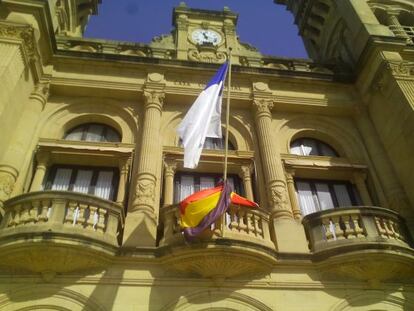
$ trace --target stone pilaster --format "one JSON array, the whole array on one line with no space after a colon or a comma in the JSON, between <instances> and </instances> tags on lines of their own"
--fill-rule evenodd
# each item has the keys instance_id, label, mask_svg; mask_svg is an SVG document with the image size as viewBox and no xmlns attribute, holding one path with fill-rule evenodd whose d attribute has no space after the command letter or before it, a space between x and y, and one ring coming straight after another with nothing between
<instances>
[{"instance_id":1,"label":"stone pilaster","mask_svg":"<svg viewBox=\"0 0 414 311\"><path fill-rule=\"evenodd\" d=\"M291 205L292 211L293 214L295 219L301 219L302 215L296 193L294 181L294 177L295 173L293 170L290 170L286 172L286 178L288 191Z\"/></svg>"},{"instance_id":2,"label":"stone pilaster","mask_svg":"<svg viewBox=\"0 0 414 311\"><path fill-rule=\"evenodd\" d=\"M36 161L37 163L33 179L30 190L30 192L40 191L43 190L43 181L45 177L48 165L49 165L50 154L47 152L38 152L36 155Z\"/></svg>"},{"instance_id":3,"label":"stone pilaster","mask_svg":"<svg viewBox=\"0 0 414 311\"><path fill-rule=\"evenodd\" d=\"M0 201L3 201L11 196L20 194L22 190L23 178L20 173L27 165L30 160L30 155L34 146L33 138L37 130L38 121L49 96L49 82L42 82L37 84L22 112L20 119L13 132L10 146L5 151L1 159L0 165L0 169L3 173L3 176L8 175L8 177L3 179L7 181L7 189L11 191L3 191Z\"/></svg>"},{"instance_id":4,"label":"stone pilaster","mask_svg":"<svg viewBox=\"0 0 414 311\"><path fill-rule=\"evenodd\" d=\"M264 167L266 186L268 197L269 210L277 217L292 217L292 214L288 205L286 184L281 160L272 134L271 119L271 110L273 106L273 102L271 99L259 98L255 98L253 102L256 126L262 162Z\"/></svg>"},{"instance_id":5,"label":"stone pilaster","mask_svg":"<svg viewBox=\"0 0 414 311\"><path fill-rule=\"evenodd\" d=\"M161 149L160 136L161 116L164 99L163 84L158 82L163 81L163 75L156 73L150 73L143 94L143 100L144 104L143 115L142 132L140 148L136 148L135 162L137 163L137 169L134 175L132 201L128 209L128 214L126 220L124 235L124 246L128 247L145 246L155 246L159 207L156 194L159 186L159 167L161 159L160 151Z\"/></svg>"},{"instance_id":6,"label":"stone pilaster","mask_svg":"<svg viewBox=\"0 0 414 311\"><path fill-rule=\"evenodd\" d=\"M251 165L242 165L241 168L239 175L241 178L242 179L245 191L246 198L252 201L254 201L254 200L251 177L252 169Z\"/></svg>"},{"instance_id":7,"label":"stone pilaster","mask_svg":"<svg viewBox=\"0 0 414 311\"><path fill-rule=\"evenodd\" d=\"M164 202L164 206L172 205L174 202L174 177L177 166L177 164L172 160L165 160L164 163L164 190L163 194Z\"/></svg>"},{"instance_id":8,"label":"stone pilaster","mask_svg":"<svg viewBox=\"0 0 414 311\"><path fill-rule=\"evenodd\" d=\"M126 159L121 159L119 162L119 179L118 190L116 198L116 202L119 204L123 205L125 202L126 184L128 179L128 175L130 162L128 158L124 158Z\"/></svg>"}]
</instances>

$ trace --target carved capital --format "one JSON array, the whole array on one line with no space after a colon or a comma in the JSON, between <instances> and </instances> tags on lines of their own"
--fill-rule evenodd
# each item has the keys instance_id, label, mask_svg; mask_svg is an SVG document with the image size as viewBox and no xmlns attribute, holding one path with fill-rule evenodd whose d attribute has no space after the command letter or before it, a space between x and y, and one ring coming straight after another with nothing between
<instances>
[{"instance_id":1,"label":"carved capital","mask_svg":"<svg viewBox=\"0 0 414 311\"><path fill-rule=\"evenodd\" d=\"M385 65L388 70L395 76L409 76L413 74L414 72L414 62L402 61L387 61Z\"/></svg>"},{"instance_id":2,"label":"carved capital","mask_svg":"<svg viewBox=\"0 0 414 311\"><path fill-rule=\"evenodd\" d=\"M165 172L165 177L169 177L167 176L173 177L176 171L177 167L177 163L174 161L166 161L164 162Z\"/></svg>"},{"instance_id":3,"label":"carved capital","mask_svg":"<svg viewBox=\"0 0 414 311\"><path fill-rule=\"evenodd\" d=\"M13 24L8 23L0 22L0 38L3 38L21 41L30 59L36 55L36 47L33 27L25 25Z\"/></svg>"},{"instance_id":4,"label":"carved capital","mask_svg":"<svg viewBox=\"0 0 414 311\"><path fill-rule=\"evenodd\" d=\"M249 180L251 179L251 175L252 169L251 165L242 165L240 168L240 177L244 180Z\"/></svg>"},{"instance_id":5,"label":"carved capital","mask_svg":"<svg viewBox=\"0 0 414 311\"><path fill-rule=\"evenodd\" d=\"M164 103L165 93L160 91L154 91L144 90L143 95L146 109L153 108L155 108L161 111Z\"/></svg>"},{"instance_id":6,"label":"carved capital","mask_svg":"<svg viewBox=\"0 0 414 311\"><path fill-rule=\"evenodd\" d=\"M37 84L36 85L34 90L31 95L31 98L37 100L41 103L42 109L43 109L49 97L50 93L50 82L48 81L46 82L40 82Z\"/></svg>"},{"instance_id":7,"label":"carved capital","mask_svg":"<svg viewBox=\"0 0 414 311\"><path fill-rule=\"evenodd\" d=\"M257 117L263 116L266 115L270 116L271 114L271 110L273 107L273 101L272 99L268 99L256 98L253 101L253 108L255 112Z\"/></svg>"}]
</instances>

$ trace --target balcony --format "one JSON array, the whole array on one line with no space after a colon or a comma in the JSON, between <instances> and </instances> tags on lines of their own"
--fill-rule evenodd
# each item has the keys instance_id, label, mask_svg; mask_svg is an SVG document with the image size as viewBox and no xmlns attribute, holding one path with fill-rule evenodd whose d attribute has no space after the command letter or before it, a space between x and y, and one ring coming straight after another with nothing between
<instances>
[{"instance_id":1,"label":"balcony","mask_svg":"<svg viewBox=\"0 0 414 311\"><path fill-rule=\"evenodd\" d=\"M395 212L387 209L376 207L349 207L322 211L305 216L303 221L310 248L314 255L315 261L319 263L324 272L329 272L346 275L363 280L380 280L391 279L396 275L405 275L412 278L414 269L414 251L411 247L411 240L403 219Z\"/></svg>"},{"instance_id":2,"label":"balcony","mask_svg":"<svg viewBox=\"0 0 414 311\"><path fill-rule=\"evenodd\" d=\"M251 209L234 205L230 206L227 213L212 225L210 229L206 229L196 240L189 243L185 241L180 229L180 220L179 209L177 205L172 205L161 209L161 219L163 226L163 236L159 244L166 254L164 262L167 266L181 272L188 273L194 273L203 277L216 278L229 278L244 274L254 273L269 270L275 262L274 252L275 248L270 236L269 227L269 214L263 210Z\"/></svg>"},{"instance_id":3,"label":"balcony","mask_svg":"<svg viewBox=\"0 0 414 311\"><path fill-rule=\"evenodd\" d=\"M402 26L394 25L390 25L389 27L396 37L398 37L406 39L408 44L414 44L414 27L408 26Z\"/></svg>"},{"instance_id":4,"label":"balcony","mask_svg":"<svg viewBox=\"0 0 414 311\"><path fill-rule=\"evenodd\" d=\"M103 267L108 264L118 248L118 236L124 222L124 214L123 207L112 202L89 195L71 192L55 191L46 191L29 193L13 198L4 203L4 216L0 224L0 262L2 266L28 270L34 272L66 272L85 269Z\"/></svg>"}]
</instances>

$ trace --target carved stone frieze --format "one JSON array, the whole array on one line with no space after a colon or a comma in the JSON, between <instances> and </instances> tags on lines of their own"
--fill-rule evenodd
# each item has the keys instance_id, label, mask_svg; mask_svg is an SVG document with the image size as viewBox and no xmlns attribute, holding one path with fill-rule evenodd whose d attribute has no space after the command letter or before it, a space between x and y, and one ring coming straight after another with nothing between
<instances>
[{"instance_id":1,"label":"carved stone frieze","mask_svg":"<svg viewBox=\"0 0 414 311\"><path fill-rule=\"evenodd\" d=\"M225 62L227 60L227 56L226 53L218 51L210 50L201 51L194 49L192 49L188 51L188 58L193 61L196 61L210 63L216 63L220 64Z\"/></svg>"},{"instance_id":2,"label":"carved stone frieze","mask_svg":"<svg viewBox=\"0 0 414 311\"><path fill-rule=\"evenodd\" d=\"M29 26L21 25L16 25L5 23L0 23L0 38L16 39L22 41L27 53L30 58L34 57L36 54L36 47L35 42L34 31L33 27Z\"/></svg>"},{"instance_id":3,"label":"carved stone frieze","mask_svg":"<svg viewBox=\"0 0 414 311\"><path fill-rule=\"evenodd\" d=\"M386 68L390 70L393 75L402 76L409 76L414 74L414 62L402 61L398 62L394 61L388 61L386 64Z\"/></svg>"}]
</instances>

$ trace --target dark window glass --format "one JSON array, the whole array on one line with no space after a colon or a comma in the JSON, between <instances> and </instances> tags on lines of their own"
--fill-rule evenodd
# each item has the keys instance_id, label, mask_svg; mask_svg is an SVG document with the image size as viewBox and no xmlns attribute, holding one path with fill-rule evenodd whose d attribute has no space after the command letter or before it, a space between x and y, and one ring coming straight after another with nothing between
<instances>
[{"instance_id":1,"label":"dark window glass","mask_svg":"<svg viewBox=\"0 0 414 311\"><path fill-rule=\"evenodd\" d=\"M315 139L309 138L300 138L291 143L290 150L292 154L308 156L311 155L321 156L325 156L338 157L338 153L331 147L325 143Z\"/></svg>"},{"instance_id":2,"label":"dark window glass","mask_svg":"<svg viewBox=\"0 0 414 311\"><path fill-rule=\"evenodd\" d=\"M188 196L198 191L206 189L215 187L217 183L223 176L218 174L184 173L178 173L175 175L174 190L174 203L178 203L184 199ZM228 180L232 185L235 192L241 195L244 195L244 190L240 178L236 175L229 175Z\"/></svg>"},{"instance_id":3,"label":"dark window glass","mask_svg":"<svg viewBox=\"0 0 414 311\"><path fill-rule=\"evenodd\" d=\"M323 210L339 207L345 207L361 205L361 199L355 187L350 182L336 181L310 180L302 179L296 179L295 182L297 196L300 207L304 216L308 214Z\"/></svg>"},{"instance_id":4,"label":"dark window glass","mask_svg":"<svg viewBox=\"0 0 414 311\"><path fill-rule=\"evenodd\" d=\"M118 176L118 172L116 169L91 167L63 166L58 165L52 167L49 171L47 179L44 188L45 190L70 191L94 195L101 198L109 200L114 200L116 195Z\"/></svg>"},{"instance_id":5,"label":"dark window glass","mask_svg":"<svg viewBox=\"0 0 414 311\"><path fill-rule=\"evenodd\" d=\"M215 138L207 137L204 143L203 148L203 149L214 150L224 150L225 148L225 138ZM234 146L229 139L228 145L228 149L231 150L235 150ZM182 142L180 138L179 145L182 146Z\"/></svg>"},{"instance_id":6,"label":"dark window glass","mask_svg":"<svg viewBox=\"0 0 414 311\"><path fill-rule=\"evenodd\" d=\"M100 142L120 142L121 140L119 133L112 128L103 124L99 124L92 123L88 124L84 124L76 127L70 130L65 136L65 140L91 141Z\"/></svg>"}]
</instances>

